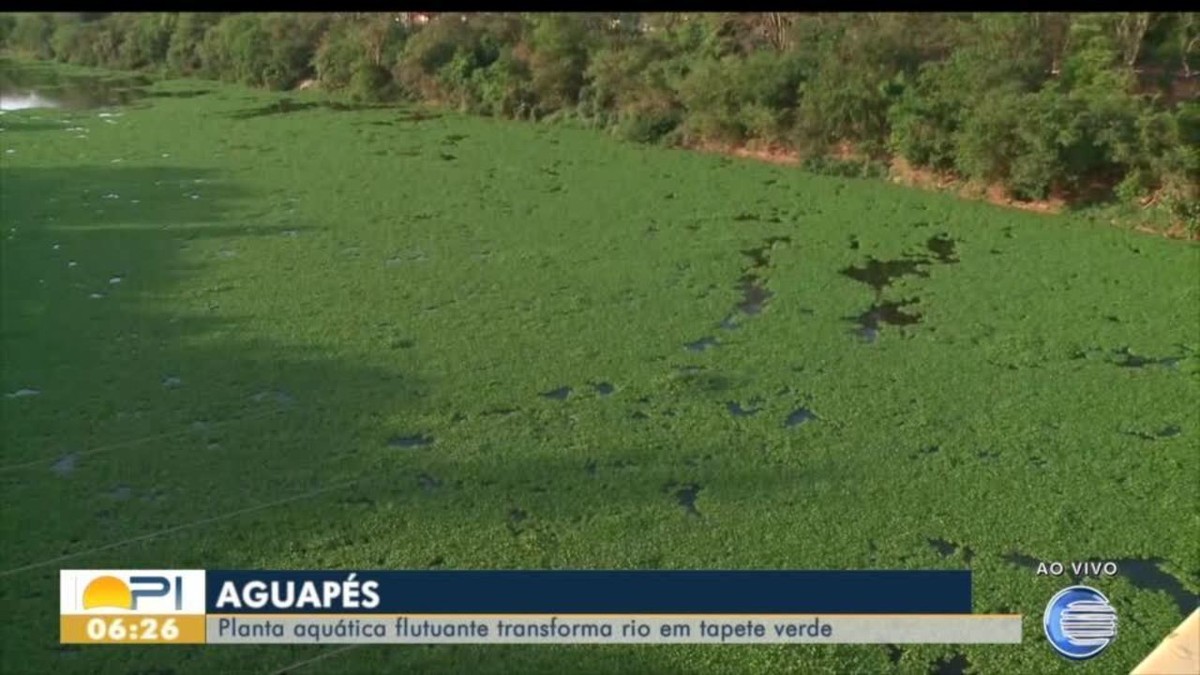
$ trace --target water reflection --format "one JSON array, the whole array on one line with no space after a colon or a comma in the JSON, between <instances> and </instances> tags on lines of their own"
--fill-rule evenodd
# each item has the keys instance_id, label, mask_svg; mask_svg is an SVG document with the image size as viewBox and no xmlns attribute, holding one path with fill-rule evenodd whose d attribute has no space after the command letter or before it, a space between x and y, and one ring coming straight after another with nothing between
<instances>
[{"instance_id":1,"label":"water reflection","mask_svg":"<svg viewBox=\"0 0 1200 675\"><path fill-rule=\"evenodd\" d=\"M123 105L150 94L144 89L154 82L148 77L123 75L107 76L88 74L65 74L43 64L21 64L0 58L0 111L5 112L36 109L83 109Z\"/></svg>"},{"instance_id":2,"label":"water reflection","mask_svg":"<svg viewBox=\"0 0 1200 675\"><path fill-rule=\"evenodd\" d=\"M0 92L0 111L14 111L32 109L55 108L59 107L58 102L35 93L20 93Z\"/></svg>"}]
</instances>

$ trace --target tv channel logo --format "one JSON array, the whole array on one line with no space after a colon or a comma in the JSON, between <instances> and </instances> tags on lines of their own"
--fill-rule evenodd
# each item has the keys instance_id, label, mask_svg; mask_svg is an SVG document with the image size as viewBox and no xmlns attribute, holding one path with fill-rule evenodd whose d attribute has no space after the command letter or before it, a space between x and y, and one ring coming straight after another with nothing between
<instances>
[{"instance_id":1,"label":"tv channel logo","mask_svg":"<svg viewBox=\"0 0 1200 675\"><path fill-rule=\"evenodd\" d=\"M128 613L133 614L203 614L205 606L205 573L201 570L62 570L60 574L60 614Z\"/></svg>"},{"instance_id":2,"label":"tv channel logo","mask_svg":"<svg viewBox=\"0 0 1200 675\"><path fill-rule=\"evenodd\" d=\"M1061 655L1069 659L1080 661L1093 658L1109 647L1116 638L1118 619L1116 612L1105 595L1096 589L1080 585L1075 585L1062 590L1053 596L1046 607L1043 618L1044 632L1052 647Z\"/></svg>"}]
</instances>

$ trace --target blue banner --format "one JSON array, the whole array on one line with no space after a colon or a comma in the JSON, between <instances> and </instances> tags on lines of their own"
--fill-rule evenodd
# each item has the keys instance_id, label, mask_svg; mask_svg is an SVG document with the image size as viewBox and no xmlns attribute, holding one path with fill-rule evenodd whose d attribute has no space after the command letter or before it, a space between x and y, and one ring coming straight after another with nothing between
<instances>
[{"instance_id":1,"label":"blue banner","mask_svg":"<svg viewBox=\"0 0 1200 675\"><path fill-rule=\"evenodd\" d=\"M206 601L208 614L787 614L971 614L971 571L958 570L892 571L795 571L773 570L702 571L514 570L310 571L211 571L206 571Z\"/></svg>"}]
</instances>

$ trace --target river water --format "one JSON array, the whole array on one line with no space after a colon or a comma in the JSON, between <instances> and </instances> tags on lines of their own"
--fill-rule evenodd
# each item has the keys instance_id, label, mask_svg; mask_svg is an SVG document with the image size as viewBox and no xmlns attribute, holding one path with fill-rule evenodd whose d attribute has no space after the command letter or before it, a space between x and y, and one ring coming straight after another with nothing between
<instances>
[{"instance_id":1,"label":"river water","mask_svg":"<svg viewBox=\"0 0 1200 675\"><path fill-rule=\"evenodd\" d=\"M146 88L153 82L148 77L127 75L105 76L74 74L64 74L47 65L21 63L6 59L0 59L0 111L6 112L35 109L84 109L122 105L146 95Z\"/></svg>"}]
</instances>

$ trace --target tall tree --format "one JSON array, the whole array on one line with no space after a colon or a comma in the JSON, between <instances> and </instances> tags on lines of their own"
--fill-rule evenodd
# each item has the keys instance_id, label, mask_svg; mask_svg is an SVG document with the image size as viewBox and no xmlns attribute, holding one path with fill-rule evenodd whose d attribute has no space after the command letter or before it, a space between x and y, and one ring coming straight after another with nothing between
<instances>
[{"instance_id":1,"label":"tall tree","mask_svg":"<svg viewBox=\"0 0 1200 675\"><path fill-rule=\"evenodd\" d=\"M1120 13L1115 23L1116 40L1122 55L1122 61L1125 67L1132 69L1136 64L1142 49L1143 41L1153 21L1158 18L1154 13L1146 12Z\"/></svg>"}]
</instances>

